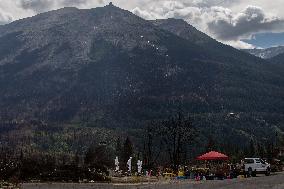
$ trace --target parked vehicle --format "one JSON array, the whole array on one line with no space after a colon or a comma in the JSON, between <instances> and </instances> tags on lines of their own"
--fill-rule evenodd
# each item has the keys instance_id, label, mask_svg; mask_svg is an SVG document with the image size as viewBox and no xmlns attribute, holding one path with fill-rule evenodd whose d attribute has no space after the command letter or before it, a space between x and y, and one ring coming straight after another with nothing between
<instances>
[{"instance_id":1,"label":"parked vehicle","mask_svg":"<svg viewBox=\"0 0 284 189\"><path fill-rule=\"evenodd\" d=\"M271 167L269 163L260 158L245 158L244 161L244 171L247 176L256 176L256 174L266 174L264 175L269 176L271 171Z\"/></svg>"}]
</instances>

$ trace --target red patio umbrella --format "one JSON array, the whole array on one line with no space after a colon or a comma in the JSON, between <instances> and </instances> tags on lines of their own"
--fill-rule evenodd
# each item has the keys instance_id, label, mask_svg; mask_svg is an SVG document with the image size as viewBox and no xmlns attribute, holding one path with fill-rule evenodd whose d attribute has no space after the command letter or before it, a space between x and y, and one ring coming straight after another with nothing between
<instances>
[{"instance_id":1,"label":"red patio umbrella","mask_svg":"<svg viewBox=\"0 0 284 189\"><path fill-rule=\"evenodd\" d=\"M227 160L230 158L226 155L215 151L210 151L212 152L209 152L198 157L197 156L197 160Z\"/></svg>"}]
</instances>

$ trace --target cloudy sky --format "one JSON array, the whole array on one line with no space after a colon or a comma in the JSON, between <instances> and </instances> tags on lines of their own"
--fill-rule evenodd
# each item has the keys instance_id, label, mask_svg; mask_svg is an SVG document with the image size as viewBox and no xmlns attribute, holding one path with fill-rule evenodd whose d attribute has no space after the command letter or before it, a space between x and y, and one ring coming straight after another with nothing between
<instances>
[{"instance_id":1,"label":"cloudy sky","mask_svg":"<svg viewBox=\"0 0 284 189\"><path fill-rule=\"evenodd\" d=\"M181 18L207 34L220 41L238 48L252 48L256 47L263 48L280 45L284 45L284 11L282 10L284 6L284 0L112 0L115 5L128 10L146 19L175 18ZM64 7L74 6L80 8L90 8L107 5L110 0L0 0L0 24L6 24L15 20L35 15L39 13Z\"/></svg>"}]
</instances>

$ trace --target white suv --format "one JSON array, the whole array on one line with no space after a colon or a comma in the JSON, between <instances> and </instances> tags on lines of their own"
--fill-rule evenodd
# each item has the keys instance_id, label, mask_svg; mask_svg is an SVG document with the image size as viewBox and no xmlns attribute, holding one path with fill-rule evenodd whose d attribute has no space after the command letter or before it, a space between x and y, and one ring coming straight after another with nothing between
<instances>
[{"instance_id":1,"label":"white suv","mask_svg":"<svg viewBox=\"0 0 284 189\"><path fill-rule=\"evenodd\" d=\"M246 175L251 176L256 176L257 173L264 174L267 176L271 175L270 174L270 164L269 164L260 158L245 158L244 161L244 168Z\"/></svg>"}]
</instances>

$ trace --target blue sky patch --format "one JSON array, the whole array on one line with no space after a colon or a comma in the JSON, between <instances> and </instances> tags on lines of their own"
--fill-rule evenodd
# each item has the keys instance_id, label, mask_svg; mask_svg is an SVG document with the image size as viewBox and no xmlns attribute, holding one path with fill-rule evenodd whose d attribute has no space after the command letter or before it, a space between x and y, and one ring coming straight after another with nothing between
<instances>
[{"instance_id":1,"label":"blue sky patch","mask_svg":"<svg viewBox=\"0 0 284 189\"><path fill-rule=\"evenodd\" d=\"M277 46L284 45L284 33L262 33L260 34L255 34L253 38L249 40L242 40L245 42L254 45L258 47L266 48L274 46Z\"/></svg>"}]
</instances>

